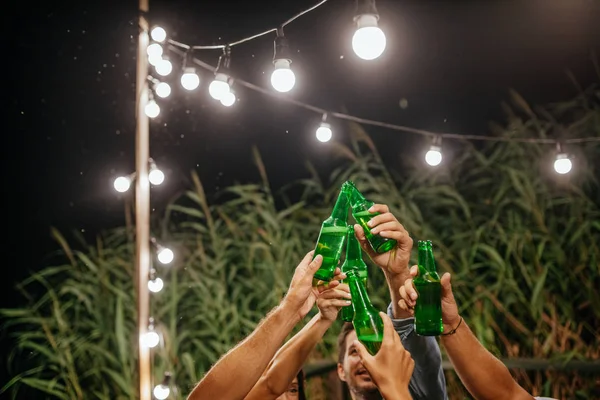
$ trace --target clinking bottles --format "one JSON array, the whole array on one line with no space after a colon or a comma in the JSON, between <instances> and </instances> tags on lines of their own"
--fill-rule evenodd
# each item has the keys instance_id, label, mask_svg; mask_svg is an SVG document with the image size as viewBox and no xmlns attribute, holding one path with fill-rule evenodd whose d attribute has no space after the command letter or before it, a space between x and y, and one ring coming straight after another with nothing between
<instances>
[{"instance_id":1,"label":"clinking bottles","mask_svg":"<svg viewBox=\"0 0 600 400\"><path fill-rule=\"evenodd\" d=\"M347 193L349 203L352 209L352 214L357 223L361 225L365 233L366 237L374 251L380 254L384 253L392 249L396 244L395 240L372 234L370 229L366 223L379 213L371 213L367 210L374 204L372 201L367 200L351 181L346 181L342 186L342 191Z\"/></svg>"}]
</instances>

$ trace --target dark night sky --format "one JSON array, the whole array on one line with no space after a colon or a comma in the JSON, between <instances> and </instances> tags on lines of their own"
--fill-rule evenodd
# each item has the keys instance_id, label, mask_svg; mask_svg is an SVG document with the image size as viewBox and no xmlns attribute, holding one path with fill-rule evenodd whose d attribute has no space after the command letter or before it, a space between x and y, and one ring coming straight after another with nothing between
<instances>
[{"instance_id":1,"label":"dark night sky","mask_svg":"<svg viewBox=\"0 0 600 400\"><path fill-rule=\"evenodd\" d=\"M600 3L592 0L534 1L437 1L379 0L380 24L388 39L387 51L375 62L360 61L351 51L353 1L330 0L325 6L290 25L285 32L292 45L297 84L292 97L332 110L345 105L351 114L420 128L485 135L489 120L502 121L500 103L507 98L508 88L515 88L532 104L567 99L577 93L564 72L569 68L584 86L597 81L590 55L593 49L600 54ZM10 254L2 282L4 306L19 303L9 290L31 270L39 268L54 245L49 236L50 225L66 230L76 228L92 235L100 229L123 224L123 199L112 190L112 178L134 169L134 102L137 1L83 1L74 7L46 1L39 7L22 1L9 7L5 23L3 58L9 89L4 95L4 183L6 252ZM243 89L238 89L239 103L227 110L206 94L211 75L204 73L200 89L190 94L179 88L177 74L172 74L174 93L163 104L162 116L151 123L151 154L166 173L166 184L152 190L152 201L158 212L169 198L186 186L190 170L196 169L210 194L232 182L256 179L250 147L255 143L261 151L275 186L306 175L303 164L307 158L326 168L329 148L315 140L314 130L321 116ZM151 1L151 20L162 24L174 39L190 44L224 43L272 27L317 1ZM233 48L232 65L234 75L269 88L273 35ZM425 150L425 140L391 131L369 130L391 166L410 153ZM197 57L215 65L220 51L197 53ZM334 136L344 141L343 126L334 121ZM408 99L408 108L400 109L399 100Z\"/></svg>"}]
</instances>

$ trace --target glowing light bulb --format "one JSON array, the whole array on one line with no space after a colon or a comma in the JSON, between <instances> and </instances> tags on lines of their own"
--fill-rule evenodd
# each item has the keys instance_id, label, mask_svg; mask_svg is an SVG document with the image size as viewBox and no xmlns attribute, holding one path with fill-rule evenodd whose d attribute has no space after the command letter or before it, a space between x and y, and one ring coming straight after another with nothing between
<instances>
[{"instance_id":1,"label":"glowing light bulb","mask_svg":"<svg viewBox=\"0 0 600 400\"><path fill-rule=\"evenodd\" d=\"M153 40L157 42L164 42L164 39L165 41L167 35L165 29L159 26L156 26L151 30L150 35L152 39Z\"/></svg>"},{"instance_id":2,"label":"glowing light bulb","mask_svg":"<svg viewBox=\"0 0 600 400\"><path fill-rule=\"evenodd\" d=\"M172 64L168 59L164 58L162 58L160 62L159 62L155 65L155 69L158 74L162 76L166 76L170 74L171 73L173 68Z\"/></svg>"},{"instance_id":3,"label":"glowing light bulb","mask_svg":"<svg viewBox=\"0 0 600 400\"><path fill-rule=\"evenodd\" d=\"M228 76L225 74L217 73L214 79L209 86L209 93L215 100L219 100L229 92L230 88L228 82Z\"/></svg>"},{"instance_id":4,"label":"glowing light bulb","mask_svg":"<svg viewBox=\"0 0 600 400\"><path fill-rule=\"evenodd\" d=\"M566 174L570 172L572 168L572 163L567 154L563 153L559 154L558 154L556 159L554 163L554 168L557 173L562 174Z\"/></svg>"},{"instance_id":5,"label":"glowing light bulb","mask_svg":"<svg viewBox=\"0 0 600 400\"><path fill-rule=\"evenodd\" d=\"M151 43L147 48L147 54L149 58L158 57L162 57L163 53L163 48L160 44L156 43Z\"/></svg>"},{"instance_id":6,"label":"glowing light bulb","mask_svg":"<svg viewBox=\"0 0 600 400\"><path fill-rule=\"evenodd\" d=\"M427 153L426 152L425 158L426 162L431 166L436 166L440 164L442 160L442 158L441 147L437 146L431 146L431 147Z\"/></svg>"},{"instance_id":7,"label":"glowing light bulb","mask_svg":"<svg viewBox=\"0 0 600 400\"><path fill-rule=\"evenodd\" d=\"M275 68L271 76L271 83L274 89L281 93L289 92L295 85L296 78L294 73L290 67L290 61L286 59L280 59L275 61L274 66Z\"/></svg>"},{"instance_id":8,"label":"glowing light bulb","mask_svg":"<svg viewBox=\"0 0 600 400\"><path fill-rule=\"evenodd\" d=\"M113 185L116 191L122 193L128 191L131 185L131 179L128 177L120 176L122 177L117 177L114 182Z\"/></svg>"},{"instance_id":9,"label":"glowing light bulb","mask_svg":"<svg viewBox=\"0 0 600 400\"><path fill-rule=\"evenodd\" d=\"M234 93L230 91L223 95L223 96L220 100L221 104L224 106L228 107L232 106L235 102L236 101L236 97Z\"/></svg>"},{"instance_id":10,"label":"glowing light bulb","mask_svg":"<svg viewBox=\"0 0 600 400\"><path fill-rule=\"evenodd\" d=\"M183 75L181 77L181 85L187 90L193 90L198 87L200 83L200 79L196 72L195 68L185 68Z\"/></svg>"},{"instance_id":11,"label":"glowing light bulb","mask_svg":"<svg viewBox=\"0 0 600 400\"><path fill-rule=\"evenodd\" d=\"M156 101L152 99L146 104L145 109L145 114L150 118L156 118L160 113L160 108Z\"/></svg>"},{"instance_id":12,"label":"glowing light bulb","mask_svg":"<svg viewBox=\"0 0 600 400\"><path fill-rule=\"evenodd\" d=\"M143 335L141 339L142 344L147 347L152 348L156 347L159 343L160 341L160 337L157 332L153 331L155 330L150 330Z\"/></svg>"},{"instance_id":13,"label":"glowing light bulb","mask_svg":"<svg viewBox=\"0 0 600 400\"><path fill-rule=\"evenodd\" d=\"M158 252L157 257L159 261L163 264L168 264L172 262L174 258L174 254L172 250L168 248L167 248L162 247Z\"/></svg>"},{"instance_id":14,"label":"glowing light bulb","mask_svg":"<svg viewBox=\"0 0 600 400\"><path fill-rule=\"evenodd\" d=\"M156 293L160 292L163 288L164 287L164 283L162 279L160 278L156 278L156 279L148 281L148 288L151 292Z\"/></svg>"},{"instance_id":15,"label":"glowing light bulb","mask_svg":"<svg viewBox=\"0 0 600 400\"><path fill-rule=\"evenodd\" d=\"M148 177L151 184L155 185L159 185L163 183L165 178L164 174L161 170L157 168L153 168L149 173L149 177Z\"/></svg>"},{"instance_id":16,"label":"glowing light bulb","mask_svg":"<svg viewBox=\"0 0 600 400\"><path fill-rule=\"evenodd\" d=\"M168 97L171 93L171 88L169 84L165 82L159 82L155 87L155 92L159 97L164 98Z\"/></svg>"},{"instance_id":17,"label":"glowing light bulb","mask_svg":"<svg viewBox=\"0 0 600 400\"><path fill-rule=\"evenodd\" d=\"M166 399L169 395L170 391L169 387L163 384L158 384L160 385L155 386L153 390L154 397L158 400L162 400Z\"/></svg>"},{"instance_id":18,"label":"glowing light bulb","mask_svg":"<svg viewBox=\"0 0 600 400\"><path fill-rule=\"evenodd\" d=\"M149 64L155 67L162 61L162 55L152 55L148 57L148 60Z\"/></svg>"},{"instance_id":19,"label":"glowing light bulb","mask_svg":"<svg viewBox=\"0 0 600 400\"><path fill-rule=\"evenodd\" d=\"M328 142L332 137L332 132L330 124L323 122L322 122L320 126L316 131L316 137L319 141L324 142Z\"/></svg>"},{"instance_id":20,"label":"glowing light bulb","mask_svg":"<svg viewBox=\"0 0 600 400\"><path fill-rule=\"evenodd\" d=\"M377 21L378 17L376 15L366 14L358 16L356 20L357 24L357 29L352 38L352 46L354 51L359 58L366 60L372 60L378 58L384 52L386 45L386 38L384 33L378 26Z\"/></svg>"}]
</instances>

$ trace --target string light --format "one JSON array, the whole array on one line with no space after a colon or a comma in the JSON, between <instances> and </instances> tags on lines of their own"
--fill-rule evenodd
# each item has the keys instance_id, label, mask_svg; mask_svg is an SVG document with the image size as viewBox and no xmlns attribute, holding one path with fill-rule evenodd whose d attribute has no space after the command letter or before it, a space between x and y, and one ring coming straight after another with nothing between
<instances>
[{"instance_id":1,"label":"string light","mask_svg":"<svg viewBox=\"0 0 600 400\"><path fill-rule=\"evenodd\" d=\"M156 27L153 27L150 33L150 35L153 41L161 43L165 41L167 34L164 28L163 28L159 26L154 26Z\"/></svg>"},{"instance_id":2,"label":"string light","mask_svg":"<svg viewBox=\"0 0 600 400\"><path fill-rule=\"evenodd\" d=\"M235 104L236 100L236 97L234 92L230 90L230 91L224 94L220 100L221 104L226 107L229 107Z\"/></svg>"},{"instance_id":3,"label":"string light","mask_svg":"<svg viewBox=\"0 0 600 400\"><path fill-rule=\"evenodd\" d=\"M159 75L164 76L162 77L167 76L171 73L173 69L173 65L167 57L163 56L161 60L154 65L156 71Z\"/></svg>"},{"instance_id":4,"label":"string light","mask_svg":"<svg viewBox=\"0 0 600 400\"><path fill-rule=\"evenodd\" d=\"M159 261L163 264L170 264L174 259L174 254L172 250L166 247L165 247L158 245L157 257Z\"/></svg>"},{"instance_id":5,"label":"string light","mask_svg":"<svg viewBox=\"0 0 600 400\"><path fill-rule=\"evenodd\" d=\"M131 185L131 178L127 176L120 176L115 179L113 185L115 190L120 193L123 193L128 191Z\"/></svg>"},{"instance_id":6,"label":"string light","mask_svg":"<svg viewBox=\"0 0 600 400\"><path fill-rule=\"evenodd\" d=\"M165 176L163 172L158 168L156 164L152 158L151 157L149 161L150 165L150 169L149 173L148 178L151 184L156 186L161 184L164 182Z\"/></svg>"},{"instance_id":7,"label":"string light","mask_svg":"<svg viewBox=\"0 0 600 400\"><path fill-rule=\"evenodd\" d=\"M162 98L167 98L171 93L171 88L169 84L165 82L157 82L154 87L154 91L156 95Z\"/></svg>"},{"instance_id":8,"label":"string light","mask_svg":"<svg viewBox=\"0 0 600 400\"><path fill-rule=\"evenodd\" d=\"M216 100L221 100L226 94L230 92L229 80L230 52L230 48L226 46L223 50L223 54L220 56L219 61L217 67L215 71L215 77L209 86L209 94Z\"/></svg>"},{"instance_id":9,"label":"string light","mask_svg":"<svg viewBox=\"0 0 600 400\"><path fill-rule=\"evenodd\" d=\"M148 288L151 292L156 293L160 292L163 288L164 284L163 280L159 277L156 278L148 281Z\"/></svg>"},{"instance_id":10,"label":"string light","mask_svg":"<svg viewBox=\"0 0 600 400\"><path fill-rule=\"evenodd\" d=\"M375 4L375 0L356 0L356 10L354 20L356 22L357 28L352 39L352 46L355 53L358 57L364 60L373 60L382 55L386 47L386 37L382 30L378 27L378 22L379 16Z\"/></svg>"},{"instance_id":11,"label":"string light","mask_svg":"<svg viewBox=\"0 0 600 400\"><path fill-rule=\"evenodd\" d=\"M327 118L327 114L325 113L322 117L322 121L319 127L317 128L316 133L316 138L321 142L328 142L332 137L332 131L331 126L330 124L326 122Z\"/></svg>"},{"instance_id":12,"label":"string light","mask_svg":"<svg viewBox=\"0 0 600 400\"><path fill-rule=\"evenodd\" d=\"M156 118L160 113L160 107L153 98L151 99L150 99L146 105L144 110L146 115L150 118Z\"/></svg>"},{"instance_id":13,"label":"string light","mask_svg":"<svg viewBox=\"0 0 600 400\"><path fill-rule=\"evenodd\" d=\"M442 160L442 156L441 139L440 137L434 137L433 142L428 152L426 153L425 158L426 162L431 166L436 166L440 164Z\"/></svg>"},{"instance_id":14,"label":"string light","mask_svg":"<svg viewBox=\"0 0 600 400\"><path fill-rule=\"evenodd\" d=\"M569 157L567 153L563 151L561 142L557 142L557 154L556 158L554 162L554 169L557 173L562 175L570 172L572 168L572 162Z\"/></svg>"},{"instance_id":15,"label":"string light","mask_svg":"<svg viewBox=\"0 0 600 400\"><path fill-rule=\"evenodd\" d=\"M295 85L296 78L294 73L291 69L291 60L288 42L283 33L283 28L277 29L277 37L274 43L274 59L273 57L274 70L271 76L271 83L274 89L281 93L289 92Z\"/></svg>"},{"instance_id":16,"label":"string light","mask_svg":"<svg viewBox=\"0 0 600 400\"><path fill-rule=\"evenodd\" d=\"M171 374L167 372L166 372L162 383L154 387L153 392L154 395L157 400L163 400L167 398L170 394L170 386Z\"/></svg>"},{"instance_id":17,"label":"string light","mask_svg":"<svg viewBox=\"0 0 600 400\"><path fill-rule=\"evenodd\" d=\"M180 80L181 84L185 89L190 91L194 90L198 87L200 83L200 79L194 67L185 68Z\"/></svg>"},{"instance_id":18,"label":"string light","mask_svg":"<svg viewBox=\"0 0 600 400\"><path fill-rule=\"evenodd\" d=\"M147 332L140 339L143 345L149 348L153 348L157 346L160 342L160 338L159 334L155 331L154 320L153 318L150 318Z\"/></svg>"}]
</instances>

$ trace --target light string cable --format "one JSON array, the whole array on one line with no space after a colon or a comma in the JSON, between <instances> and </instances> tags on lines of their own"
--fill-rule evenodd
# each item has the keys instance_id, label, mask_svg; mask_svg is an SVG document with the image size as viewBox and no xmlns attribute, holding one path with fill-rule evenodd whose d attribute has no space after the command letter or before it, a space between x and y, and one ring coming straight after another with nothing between
<instances>
[{"instance_id":1,"label":"light string cable","mask_svg":"<svg viewBox=\"0 0 600 400\"><path fill-rule=\"evenodd\" d=\"M238 85L313 112L322 115L327 115L339 119L376 127L434 138L496 142L509 142L557 145L558 139L548 138L523 138L452 133L448 132L437 132L360 117L346 113L332 111L277 93L236 77L234 82ZM325 4L329 0L323 0L309 8L304 10L285 21L277 28L271 28L254 35L246 37L228 44L216 45L201 45L193 46L170 39L167 40L169 50L183 57L188 57L188 61L210 72L215 72L217 68L195 57L190 57L189 50L210 50L230 48L253 40L277 31L290 23ZM582 137L559 140L563 144L572 144L579 143L600 142L600 137Z\"/></svg>"}]
</instances>

